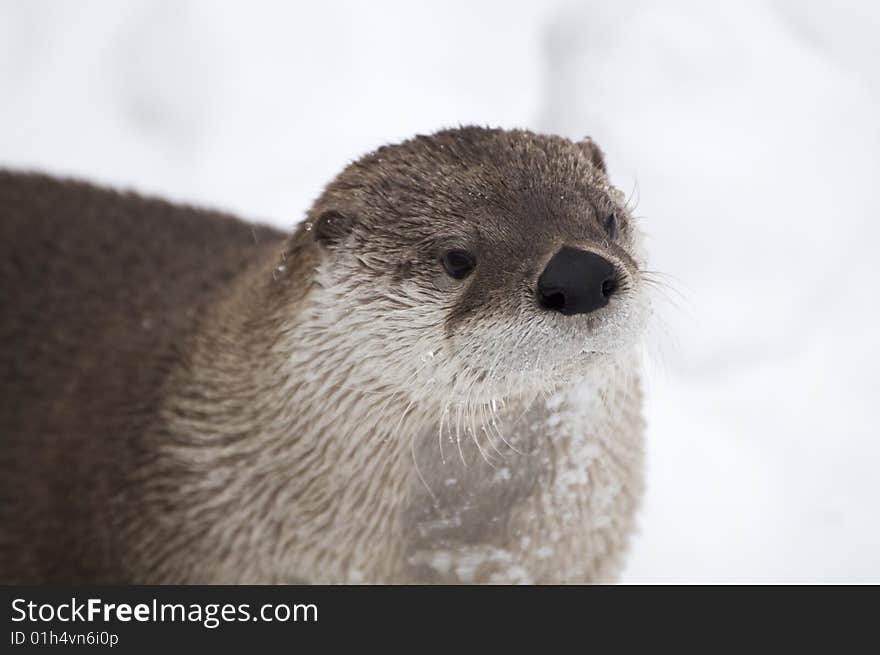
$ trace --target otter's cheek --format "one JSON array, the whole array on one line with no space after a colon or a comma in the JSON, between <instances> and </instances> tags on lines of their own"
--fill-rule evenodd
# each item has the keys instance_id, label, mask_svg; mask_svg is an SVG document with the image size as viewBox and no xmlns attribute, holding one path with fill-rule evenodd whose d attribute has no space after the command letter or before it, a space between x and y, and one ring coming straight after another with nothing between
<instances>
[{"instance_id":1,"label":"otter's cheek","mask_svg":"<svg viewBox=\"0 0 880 655\"><path fill-rule=\"evenodd\" d=\"M441 271L435 273L431 276L430 281L432 288L439 292L446 293L454 292L460 289L464 286L464 281L460 280L455 280L448 275Z\"/></svg>"}]
</instances>

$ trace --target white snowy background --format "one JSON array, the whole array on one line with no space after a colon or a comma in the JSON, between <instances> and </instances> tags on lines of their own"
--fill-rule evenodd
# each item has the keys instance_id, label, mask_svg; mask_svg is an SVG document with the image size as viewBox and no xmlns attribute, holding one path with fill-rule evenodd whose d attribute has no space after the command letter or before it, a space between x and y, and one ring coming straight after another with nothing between
<instances>
[{"instance_id":1,"label":"white snowy background","mask_svg":"<svg viewBox=\"0 0 880 655\"><path fill-rule=\"evenodd\" d=\"M322 187L347 161L383 143L461 123L527 127L577 138L589 134L603 146L616 184L639 199L637 213L650 236L651 268L666 273L675 292L661 306L647 383L648 492L624 582L880 582L880 333L878 322L880 214L880 4L868 2L543 1L337 2L293 3L162 0L56 2L0 1L0 165L48 170L222 208L287 227L295 224Z\"/></svg>"}]
</instances>

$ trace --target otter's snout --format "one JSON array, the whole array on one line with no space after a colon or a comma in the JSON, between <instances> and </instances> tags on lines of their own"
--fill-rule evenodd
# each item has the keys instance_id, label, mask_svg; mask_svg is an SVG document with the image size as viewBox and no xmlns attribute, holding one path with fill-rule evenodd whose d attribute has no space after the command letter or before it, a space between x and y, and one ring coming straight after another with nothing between
<instances>
[{"instance_id":1,"label":"otter's snout","mask_svg":"<svg viewBox=\"0 0 880 655\"><path fill-rule=\"evenodd\" d=\"M608 304L609 299L617 289L617 273L614 265L606 259L592 252L571 247L565 245L552 258L539 278L537 288L537 301L542 308L567 315L584 314L594 311Z\"/></svg>"}]
</instances>

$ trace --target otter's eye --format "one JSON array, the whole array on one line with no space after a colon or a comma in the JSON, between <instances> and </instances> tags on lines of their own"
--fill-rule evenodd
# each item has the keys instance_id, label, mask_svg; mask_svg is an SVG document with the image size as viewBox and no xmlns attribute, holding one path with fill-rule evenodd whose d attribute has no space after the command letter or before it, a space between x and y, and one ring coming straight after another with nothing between
<instances>
[{"instance_id":1,"label":"otter's eye","mask_svg":"<svg viewBox=\"0 0 880 655\"><path fill-rule=\"evenodd\" d=\"M605 223L605 227L608 234L611 240L615 240L618 235L618 222L616 212L612 212L606 219Z\"/></svg>"},{"instance_id":2,"label":"otter's eye","mask_svg":"<svg viewBox=\"0 0 880 655\"><path fill-rule=\"evenodd\" d=\"M463 279L472 271L476 264L475 258L469 252L462 250L450 250L443 255L441 261L446 272L455 279Z\"/></svg>"}]
</instances>

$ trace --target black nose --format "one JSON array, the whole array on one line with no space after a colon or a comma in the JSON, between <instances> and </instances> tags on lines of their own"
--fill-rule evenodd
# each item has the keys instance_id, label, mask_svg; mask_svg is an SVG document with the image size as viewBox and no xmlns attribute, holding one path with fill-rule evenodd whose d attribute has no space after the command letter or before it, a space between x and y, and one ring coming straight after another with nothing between
<instances>
[{"instance_id":1,"label":"black nose","mask_svg":"<svg viewBox=\"0 0 880 655\"><path fill-rule=\"evenodd\" d=\"M549 262L538 280L537 299L541 307L567 315L588 313L605 306L617 288L617 277L614 265L604 258L592 252L564 246Z\"/></svg>"}]
</instances>

